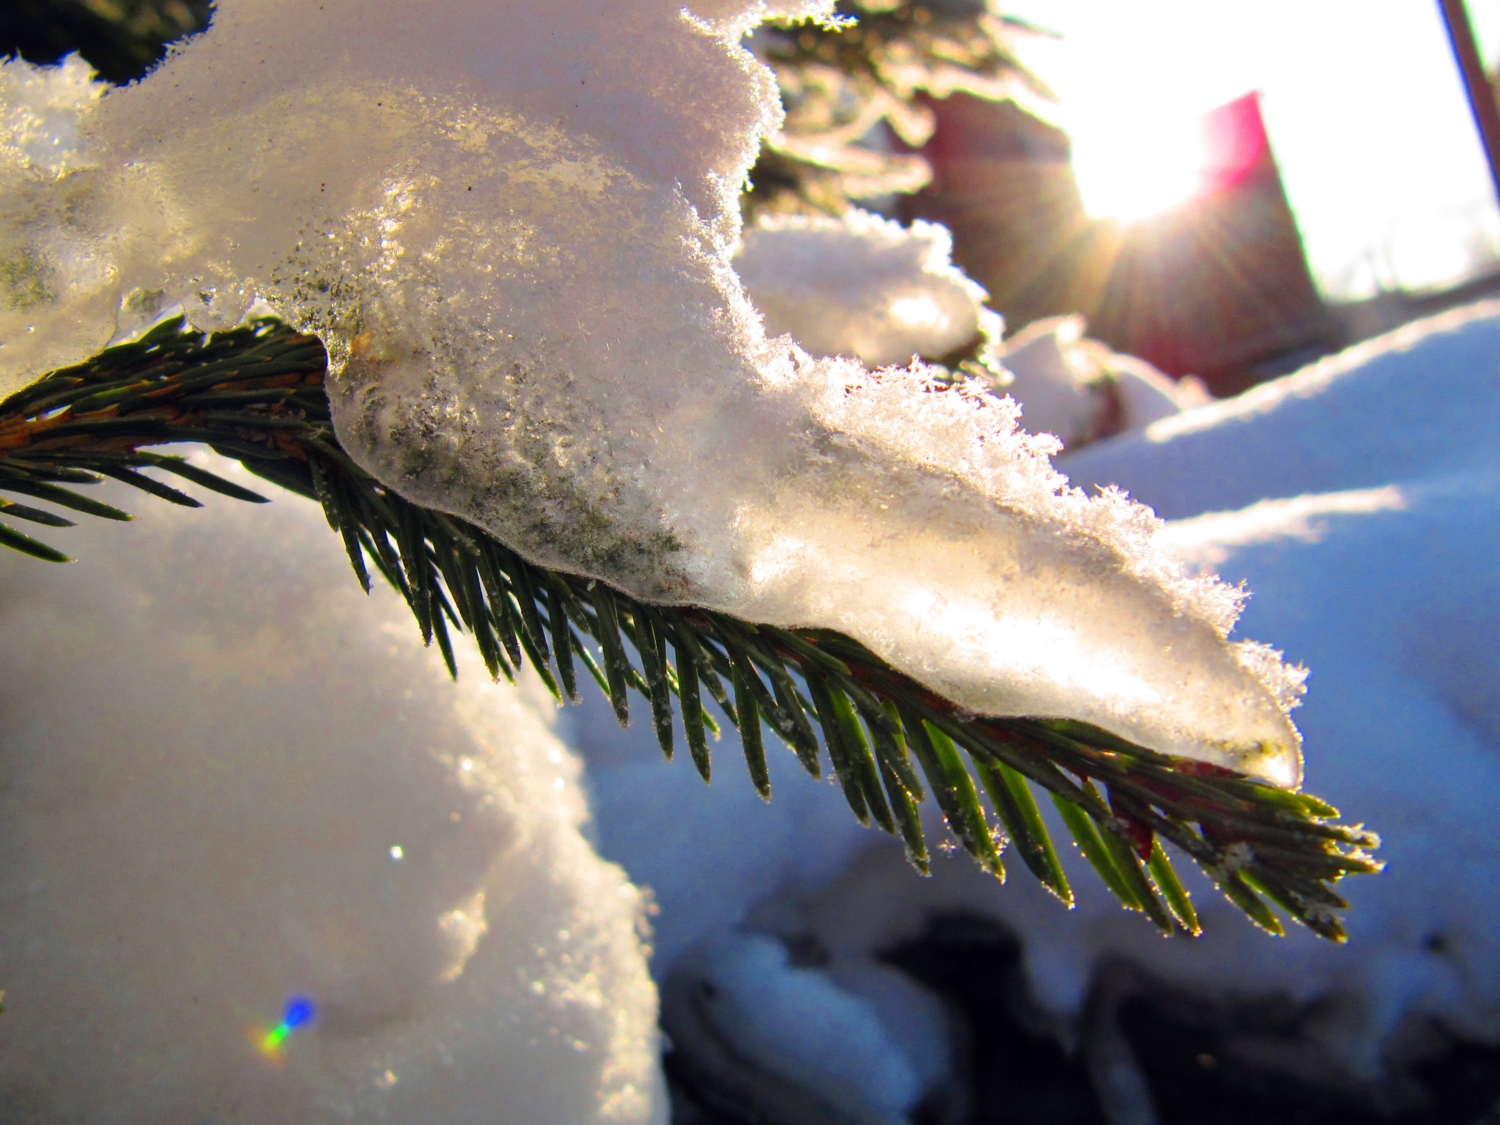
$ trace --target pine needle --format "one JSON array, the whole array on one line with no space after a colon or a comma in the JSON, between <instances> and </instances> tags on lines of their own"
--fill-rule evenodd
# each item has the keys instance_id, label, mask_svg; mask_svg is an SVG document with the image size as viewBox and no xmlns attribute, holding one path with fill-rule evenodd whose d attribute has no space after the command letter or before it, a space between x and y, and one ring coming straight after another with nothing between
<instances>
[{"instance_id":1,"label":"pine needle","mask_svg":"<svg viewBox=\"0 0 1500 1125\"><path fill-rule=\"evenodd\" d=\"M368 590L372 568L408 601L425 642L437 643L450 670L457 668L450 630L471 633L491 676L511 678L525 661L559 699L578 699L577 658L626 724L631 690L642 696L665 754L672 754L673 717L680 719L695 766L707 782L712 772L707 734L719 728L701 700L704 689L739 734L756 790L771 795L762 722L816 776L824 749L855 816L901 838L914 865L925 872L930 861L917 809L929 790L955 836L985 869L1003 878L1001 851L1009 835L1025 867L1067 905L1074 896L1032 790L1048 792L1083 855L1124 906L1141 911L1164 931L1199 932L1199 918L1164 849L1164 840L1210 875L1228 898L1270 933L1283 931L1273 906L1328 939L1342 941L1344 900L1332 889L1345 876L1379 871L1374 834L1339 822L1337 810L1309 795L1274 789L1225 769L1167 757L1075 720L972 716L892 667L853 639L827 630L781 630L696 607L648 606L598 581L532 565L476 525L408 502L361 470L336 443L324 383L327 359L320 342L270 318L212 336L191 332L177 318L77 366L49 374L0 404L0 491L94 517L128 521L129 514L78 492L110 476L164 501L197 506L197 500L141 472L153 468L230 498L262 504L267 498L149 446L182 441L205 444L280 487L318 501L345 546L357 581ZM0 545L49 563L68 561L63 551L6 525L7 518L64 532L73 521L33 505L0 499Z\"/></svg>"}]
</instances>

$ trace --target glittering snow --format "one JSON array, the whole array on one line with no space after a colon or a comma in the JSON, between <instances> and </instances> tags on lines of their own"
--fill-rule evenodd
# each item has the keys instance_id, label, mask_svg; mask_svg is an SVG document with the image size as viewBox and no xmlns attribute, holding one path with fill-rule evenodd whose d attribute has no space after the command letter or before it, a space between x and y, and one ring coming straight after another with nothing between
<instances>
[{"instance_id":1,"label":"glittering snow","mask_svg":"<svg viewBox=\"0 0 1500 1125\"><path fill-rule=\"evenodd\" d=\"M256 298L326 339L334 360L335 427L352 455L407 498L473 519L535 561L603 578L647 600L698 603L762 622L839 628L961 705L978 712L1074 716L1167 752L1224 764L1284 785L1300 778L1299 738L1282 708L1295 674L1226 638L1240 599L1234 590L1187 574L1152 545L1155 521L1114 494L1088 500L1050 469L1052 441L1017 432L1013 407L973 386L936 387L921 368L869 371L852 359L813 359L786 338L767 338L729 263L740 234L736 196L762 135L780 120L774 81L738 39L765 12L826 11L826 3L696 2L685 15L676 0L398 3L223 0L211 27L137 85L81 100L74 171L12 161L0 209L0 278L13 292L0 321L0 390L86 353L173 300L200 326L235 322Z\"/></svg>"}]
</instances>

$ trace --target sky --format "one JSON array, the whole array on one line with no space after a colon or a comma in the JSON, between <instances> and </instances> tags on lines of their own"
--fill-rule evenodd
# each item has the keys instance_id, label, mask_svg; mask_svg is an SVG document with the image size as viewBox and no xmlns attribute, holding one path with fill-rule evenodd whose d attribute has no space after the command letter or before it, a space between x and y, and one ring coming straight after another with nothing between
<instances>
[{"instance_id":1,"label":"sky","mask_svg":"<svg viewBox=\"0 0 1500 1125\"><path fill-rule=\"evenodd\" d=\"M1052 117L1072 132L1080 186L1090 212L1128 217L1170 204L1192 182L1194 117L1250 91L1260 91L1267 128L1315 275L1327 297L1352 300L1385 288L1433 287L1473 274L1500 255L1500 212L1436 0L1008 0L1004 10L1063 33L1061 40L1033 39L1022 44L1022 56L1061 97ZM1482 52L1491 64L1500 53L1500 0L1468 0Z\"/></svg>"}]
</instances>

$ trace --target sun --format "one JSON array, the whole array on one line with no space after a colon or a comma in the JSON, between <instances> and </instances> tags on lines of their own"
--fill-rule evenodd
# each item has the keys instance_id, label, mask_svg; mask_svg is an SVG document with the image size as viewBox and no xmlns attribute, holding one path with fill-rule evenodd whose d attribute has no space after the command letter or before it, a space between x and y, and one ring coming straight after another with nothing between
<instances>
[{"instance_id":1,"label":"sun","mask_svg":"<svg viewBox=\"0 0 1500 1125\"><path fill-rule=\"evenodd\" d=\"M1201 191L1207 157L1201 120L1192 117L1136 116L1131 118L1093 119L1074 128L1074 169L1086 212L1093 218L1112 218L1128 223L1158 215L1188 201Z\"/></svg>"}]
</instances>

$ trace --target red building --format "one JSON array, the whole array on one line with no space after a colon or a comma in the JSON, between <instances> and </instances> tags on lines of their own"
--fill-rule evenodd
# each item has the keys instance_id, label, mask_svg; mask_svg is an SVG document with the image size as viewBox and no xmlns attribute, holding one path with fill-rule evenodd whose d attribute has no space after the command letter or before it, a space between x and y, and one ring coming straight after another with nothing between
<instances>
[{"instance_id":1,"label":"red building","mask_svg":"<svg viewBox=\"0 0 1500 1125\"><path fill-rule=\"evenodd\" d=\"M1198 374L1217 395L1230 394L1341 344L1341 336L1315 289L1262 120L1257 95L1249 94L1212 112L1202 119L1204 158L1198 190L1190 200L1155 217L1128 224L1086 216L1072 171L1067 135L1010 104L995 105L960 96L933 104L939 127L924 153L935 167L933 185L907 203L911 215L935 219L953 228L959 262L988 289L1012 332L1042 316L1082 311L1089 320L1089 334L1120 350L1141 356L1171 375Z\"/></svg>"}]
</instances>

